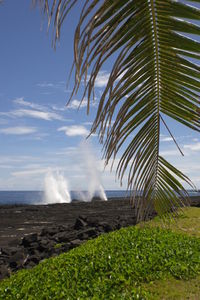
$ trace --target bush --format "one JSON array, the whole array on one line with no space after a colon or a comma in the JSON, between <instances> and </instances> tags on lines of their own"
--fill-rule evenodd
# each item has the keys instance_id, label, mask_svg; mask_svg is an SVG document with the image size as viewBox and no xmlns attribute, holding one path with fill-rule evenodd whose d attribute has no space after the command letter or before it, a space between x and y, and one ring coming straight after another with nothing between
<instances>
[{"instance_id":1,"label":"bush","mask_svg":"<svg viewBox=\"0 0 200 300\"><path fill-rule=\"evenodd\" d=\"M143 299L149 296L142 290L141 285L152 281L170 276L182 279L188 279L196 276L200 271L200 240L167 230L156 228L142 228L130 227L121 229L118 231L103 235L93 240L89 241L77 248L53 258L48 259L42 262L37 266L30 270L22 270L0 283L0 299L98 299Z\"/></svg>"}]
</instances>

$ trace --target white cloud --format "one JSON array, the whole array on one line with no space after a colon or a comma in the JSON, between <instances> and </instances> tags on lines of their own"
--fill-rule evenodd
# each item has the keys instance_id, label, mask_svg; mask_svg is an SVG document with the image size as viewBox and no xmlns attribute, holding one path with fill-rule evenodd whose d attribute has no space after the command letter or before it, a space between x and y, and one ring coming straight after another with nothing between
<instances>
[{"instance_id":1,"label":"white cloud","mask_svg":"<svg viewBox=\"0 0 200 300\"><path fill-rule=\"evenodd\" d=\"M165 151L160 151L160 155L163 156L176 156L180 154L178 150L167 150Z\"/></svg>"},{"instance_id":2,"label":"white cloud","mask_svg":"<svg viewBox=\"0 0 200 300\"><path fill-rule=\"evenodd\" d=\"M20 110L11 111L11 113L13 116L22 117L30 117L34 118L41 119L49 121L56 120L63 120L63 117L58 114L53 112L43 111L36 110L24 109L18 109Z\"/></svg>"},{"instance_id":3,"label":"white cloud","mask_svg":"<svg viewBox=\"0 0 200 300\"><path fill-rule=\"evenodd\" d=\"M63 81L59 81L61 82L54 83L46 82L38 83L37 86L41 88L52 89L57 89L64 92L69 93L73 90L71 90L66 88L66 83Z\"/></svg>"},{"instance_id":4,"label":"white cloud","mask_svg":"<svg viewBox=\"0 0 200 300\"><path fill-rule=\"evenodd\" d=\"M93 122L91 122L87 121L89 122L84 122L84 125L91 126L92 126Z\"/></svg>"},{"instance_id":5,"label":"white cloud","mask_svg":"<svg viewBox=\"0 0 200 300\"><path fill-rule=\"evenodd\" d=\"M11 175L17 177L22 177L29 176L27 177L37 176L39 174L44 174L48 172L49 168L40 168L42 169L37 168L38 169L29 170L27 170L12 172Z\"/></svg>"},{"instance_id":6,"label":"white cloud","mask_svg":"<svg viewBox=\"0 0 200 300\"><path fill-rule=\"evenodd\" d=\"M34 133L38 130L34 127L10 127L6 128L0 129L0 133L1 133L9 135L23 135L33 133Z\"/></svg>"},{"instance_id":7,"label":"white cloud","mask_svg":"<svg viewBox=\"0 0 200 300\"><path fill-rule=\"evenodd\" d=\"M184 165L180 164L178 167L184 172L189 174L190 173L200 173L200 165L195 163L191 158L190 159L186 161L185 159L184 161Z\"/></svg>"},{"instance_id":8,"label":"white cloud","mask_svg":"<svg viewBox=\"0 0 200 300\"><path fill-rule=\"evenodd\" d=\"M73 100L67 105L68 110L69 109L74 109L83 108L87 106L87 100L85 99L84 98L82 102L76 99Z\"/></svg>"},{"instance_id":9,"label":"white cloud","mask_svg":"<svg viewBox=\"0 0 200 300\"><path fill-rule=\"evenodd\" d=\"M88 101L85 97L82 101L75 99L71 101L70 102L66 107L66 109L75 109L73 110L77 109L75 110L80 109L86 107L87 107ZM96 102L94 102L90 101L90 107L94 107L96 106ZM97 100L96 97L95 100Z\"/></svg>"},{"instance_id":10,"label":"white cloud","mask_svg":"<svg viewBox=\"0 0 200 300\"><path fill-rule=\"evenodd\" d=\"M77 150L77 147L69 147L61 149L55 153L52 154L55 155L59 155L64 156L62 155L67 156L76 154Z\"/></svg>"},{"instance_id":11,"label":"white cloud","mask_svg":"<svg viewBox=\"0 0 200 300\"><path fill-rule=\"evenodd\" d=\"M52 105L51 107L53 110L60 111L66 111L67 108L66 105L60 107L56 105Z\"/></svg>"},{"instance_id":12,"label":"white cloud","mask_svg":"<svg viewBox=\"0 0 200 300\"><path fill-rule=\"evenodd\" d=\"M85 136L89 135L89 132L84 126L80 125L73 125L71 126L65 126L58 128L58 131L64 131L67 136Z\"/></svg>"},{"instance_id":13,"label":"white cloud","mask_svg":"<svg viewBox=\"0 0 200 300\"><path fill-rule=\"evenodd\" d=\"M54 87L57 85L52 83L42 82L44 83L39 83L36 85L43 88L50 87Z\"/></svg>"},{"instance_id":14,"label":"white cloud","mask_svg":"<svg viewBox=\"0 0 200 300\"><path fill-rule=\"evenodd\" d=\"M182 146L185 148L183 149L188 149L192 151L200 151L200 142L193 144L189 144Z\"/></svg>"},{"instance_id":15,"label":"white cloud","mask_svg":"<svg viewBox=\"0 0 200 300\"><path fill-rule=\"evenodd\" d=\"M95 87L100 88L102 88L106 86L110 76L110 73L106 71L99 71L99 72L96 78L95 83ZM89 81L90 77L90 75L87 76L87 81ZM84 80L81 81L84 83Z\"/></svg>"},{"instance_id":16,"label":"white cloud","mask_svg":"<svg viewBox=\"0 0 200 300\"><path fill-rule=\"evenodd\" d=\"M31 156L15 156L11 155L13 156L0 155L0 161L4 163L6 163L12 165L16 163L16 164L20 163L20 164L25 162L26 161L32 161L30 160L35 159Z\"/></svg>"},{"instance_id":17,"label":"white cloud","mask_svg":"<svg viewBox=\"0 0 200 300\"><path fill-rule=\"evenodd\" d=\"M161 137L160 141L163 142L168 142L173 141L172 137Z\"/></svg>"},{"instance_id":18,"label":"white cloud","mask_svg":"<svg viewBox=\"0 0 200 300\"><path fill-rule=\"evenodd\" d=\"M19 97L21 98L18 98L12 101L14 102L14 103L22 106L26 106L34 109L41 110L42 110L46 109L42 106L36 103L31 102L27 101L25 101L23 97Z\"/></svg>"},{"instance_id":19,"label":"white cloud","mask_svg":"<svg viewBox=\"0 0 200 300\"><path fill-rule=\"evenodd\" d=\"M32 102L27 101L26 102L23 97L13 100L13 102L18 105L26 108L21 108L17 109L7 112L0 112L0 115L10 117L28 117L45 120L47 121L58 120L60 120L61 121L65 119L59 114L49 110L48 108Z\"/></svg>"},{"instance_id":20,"label":"white cloud","mask_svg":"<svg viewBox=\"0 0 200 300\"><path fill-rule=\"evenodd\" d=\"M109 79L110 73L109 73L106 71L100 71L95 81L95 86L101 88L106 86Z\"/></svg>"}]
</instances>

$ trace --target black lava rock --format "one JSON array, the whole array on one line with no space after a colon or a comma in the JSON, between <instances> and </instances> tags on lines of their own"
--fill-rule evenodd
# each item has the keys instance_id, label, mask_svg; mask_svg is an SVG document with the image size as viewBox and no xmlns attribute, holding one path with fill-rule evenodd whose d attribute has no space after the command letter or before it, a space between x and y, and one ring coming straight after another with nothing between
<instances>
[{"instance_id":1,"label":"black lava rock","mask_svg":"<svg viewBox=\"0 0 200 300\"><path fill-rule=\"evenodd\" d=\"M31 234L27 236L25 236L22 240L22 245L25 247L30 247L32 243L36 242L38 240L38 236L37 233L32 233L34 234Z\"/></svg>"},{"instance_id":2,"label":"black lava rock","mask_svg":"<svg viewBox=\"0 0 200 300\"><path fill-rule=\"evenodd\" d=\"M77 217L74 227L74 229L77 230L81 229L87 226L88 225L86 221L80 217L78 219Z\"/></svg>"}]
</instances>

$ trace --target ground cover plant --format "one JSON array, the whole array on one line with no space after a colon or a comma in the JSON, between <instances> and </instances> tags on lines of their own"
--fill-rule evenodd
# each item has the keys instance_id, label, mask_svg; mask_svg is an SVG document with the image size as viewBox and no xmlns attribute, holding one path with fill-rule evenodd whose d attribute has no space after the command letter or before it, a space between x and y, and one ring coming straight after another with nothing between
<instances>
[{"instance_id":1,"label":"ground cover plant","mask_svg":"<svg viewBox=\"0 0 200 300\"><path fill-rule=\"evenodd\" d=\"M175 285L181 284L184 279L186 283L191 283L197 289L196 293L198 292L197 283L200 277L200 238L188 236L186 234L176 233L171 230L148 226L139 227L135 227L122 228L118 231L102 235L96 239L92 240L69 252L53 258L44 261L34 268L30 270L23 270L18 272L9 279L3 280L0 284L0 299L113 299L151 299L152 294L159 291L159 286L165 286L168 281ZM200 216L200 212L198 208L198 216ZM156 220L157 224L162 224Z\"/></svg>"}]
</instances>

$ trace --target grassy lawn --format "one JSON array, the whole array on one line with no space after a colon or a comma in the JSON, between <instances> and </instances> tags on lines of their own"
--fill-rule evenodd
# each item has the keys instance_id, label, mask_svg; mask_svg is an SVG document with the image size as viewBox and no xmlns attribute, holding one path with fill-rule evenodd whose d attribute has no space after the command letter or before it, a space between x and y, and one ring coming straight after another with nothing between
<instances>
[{"instance_id":1,"label":"grassy lawn","mask_svg":"<svg viewBox=\"0 0 200 300\"><path fill-rule=\"evenodd\" d=\"M175 232L180 233L186 234L190 236L194 236L200 238L200 208L194 207L188 207L190 208L186 208L183 210L183 214L180 214L174 222L174 220L170 221L167 225L166 223L165 226ZM160 226L158 227L163 228L163 225L160 218L158 217L155 218L149 222L139 224L136 226L141 227L146 226L155 227Z\"/></svg>"},{"instance_id":2,"label":"grassy lawn","mask_svg":"<svg viewBox=\"0 0 200 300\"><path fill-rule=\"evenodd\" d=\"M142 285L143 289L145 289L150 293L148 298L152 300L168 299L169 300L184 300L182 299L196 300L200 299L200 276L197 276L196 278L188 280L182 280L171 277L168 278L163 280L159 280L154 282L150 284Z\"/></svg>"},{"instance_id":3,"label":"grassy lawn","mask_svg":"<svg viewBox=\"0 0 200 300\"><path fill-rule=\"evenodd\" d=\"M157 300L162 299L185 299L196 300L200 299L200 276L198 276L193 279L187 280L182 280L171 277L163 280L159 280L149 283L143 285L143 288L147 290L151 293L149 299L153 299ZM179 216L176 221L170 221L167 227L174 232L185 234L189 236L193 236L199 238L200 238L200 208L192 207L189 208L185 208L182 215ZM138 224L137 227L158 227L162 228L163 226L159 217L157 217L151 221L144 224ZM200 248L199 250L199 257L200 255Z\"/></svg>"},{"instance_id":4,"label":"grassy lawn","mask_svg":"<svg viewBox=\"0 0 200 300\"><path fill-rule=\"evenodd\" d=\"M0 282L0 299L33 299L37 300L44 299L106 299L200 299L200 249L199 228L198 221L200 217L200 208L190 208L186 210L185 216L178 217L176 223L170 222L170 230L162 228L158 217L153 221L138 226L121 229L118 231L103 235L96 239L87 242L79 247L57 257L46 260L42 262L37 266L30 270L22 270L15 274L9 279Z\"/></svg>"}]
</instances>

